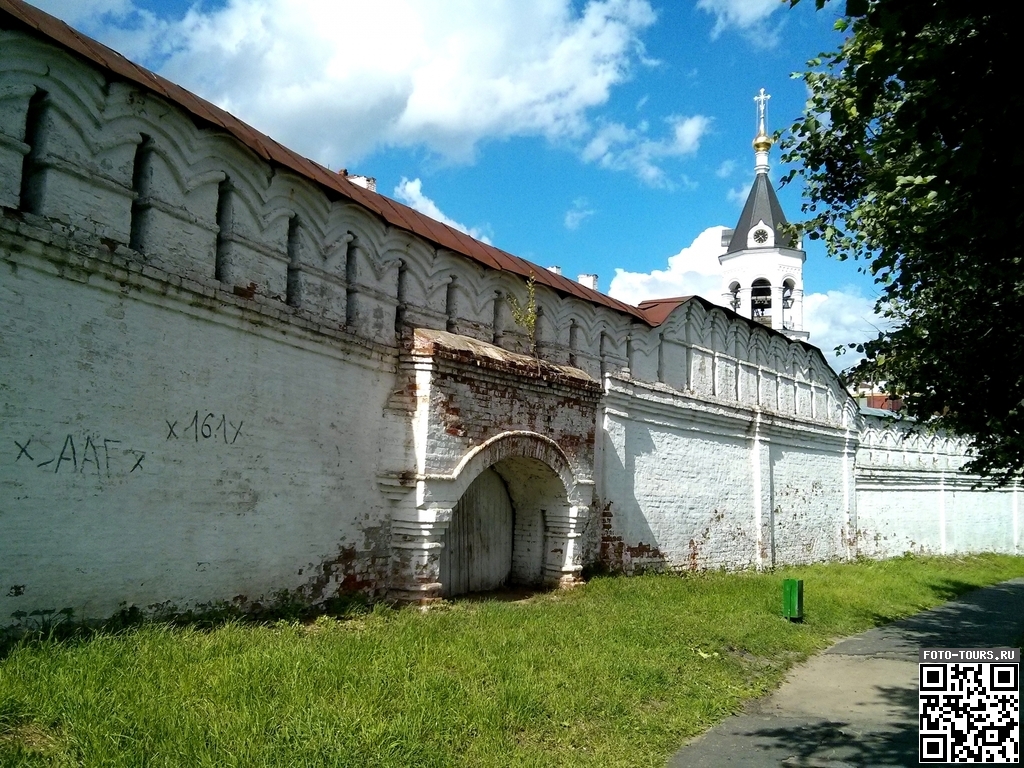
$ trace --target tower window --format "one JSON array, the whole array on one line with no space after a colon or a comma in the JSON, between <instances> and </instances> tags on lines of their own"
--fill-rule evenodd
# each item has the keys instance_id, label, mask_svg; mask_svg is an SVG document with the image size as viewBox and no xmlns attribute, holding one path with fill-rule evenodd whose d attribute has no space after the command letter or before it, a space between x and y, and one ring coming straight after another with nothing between
<instances>
[{"instance_id":1,"label":"tower window","mask_svg":"<svg viewBox=\"0 0 1024 768\"><path fill-rule=\"evenodd\" d=\"M771 326L771 312L772 306L771 285L768 280L761 278L753 282L751 288L751 318L765 325Z\"/></svg>"},{"instance_id":2,"label":"tower window","mask_svg":"<svg viewBox=\"0 0 1024 768\"><path fill-rule=\"evenodd\" d=\"M794 304L794 294L795 284L792 279L787 279L783 282L782 295L783 322L781 326L785 329L794 329L793 316L787 317L785 311L793 308Z\"/></svg>"}]
</instances>

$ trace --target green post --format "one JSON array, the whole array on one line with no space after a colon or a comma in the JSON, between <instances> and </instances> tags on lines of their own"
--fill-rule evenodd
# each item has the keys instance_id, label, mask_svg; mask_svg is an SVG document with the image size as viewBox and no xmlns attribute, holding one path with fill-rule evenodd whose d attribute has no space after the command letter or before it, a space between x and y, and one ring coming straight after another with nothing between
<instances>
[{"instance_id":1,"label":"green post","mask_svg":"<svg viewBox=\"0 0 1024 768\"><path fill-rule=\"evenodd\" d=\"M785 579L783 583L783 616L791 621L802 621L803 617L803 581L794 579Z\"/></svg>"}]
</instances>

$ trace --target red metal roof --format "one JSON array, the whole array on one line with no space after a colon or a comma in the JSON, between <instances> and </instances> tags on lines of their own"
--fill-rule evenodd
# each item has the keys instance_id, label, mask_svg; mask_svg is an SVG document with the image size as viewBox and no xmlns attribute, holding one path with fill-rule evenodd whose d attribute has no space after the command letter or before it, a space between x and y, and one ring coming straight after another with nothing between
<instances>
[{"instance_id":1,"label":"red metal roof","mask_svg":"<svg viewBox=\"0 0 1024 768\"><path fill-rule=\"evenodd\" d=\"M680 297L649 300L640 303L638 307L644 314L645 318L651 325L656 327L664 322L674 310L684 303L695 297L693 296L684 296Z\"/></svg>"},{"instance_id":2,"label":"red metal roof","mask_svg":"<svg viewBox=\"0 0 1024 768\"><path fill-rule=\"evenodd\" d=\"M507 271L524 277L535 276L536 281L556 291L627 314L651 325L658 325L664 318L653 322L643 310L612 298L469 236L398 202L354 184L341 175L299 155L220 108L168 80L137 65L106 46L81 34L60 20L19 0L0 0L0 12L52 42L87 59L102 70L154 92L179 106L200 120L223 129L268 162L284 167L341 196L368 208L393 226L413 233L435 244L492 268Z\"/></svg>"}]
</instances>

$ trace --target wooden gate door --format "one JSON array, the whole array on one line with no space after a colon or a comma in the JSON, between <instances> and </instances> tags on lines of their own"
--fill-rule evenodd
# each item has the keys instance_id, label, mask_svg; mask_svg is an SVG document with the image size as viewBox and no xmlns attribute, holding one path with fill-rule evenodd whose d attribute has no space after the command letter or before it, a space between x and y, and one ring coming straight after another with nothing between
<instances>
[{"instance_id":1,"label":"wooden gate door","mask_svg":"<svg viewBox=\"0 0 1024 768\"><path fill-rule=\"evenodd\" d=\"M507 582L511 569L513 536L513 508L503 480L493 469L487 469L476 478L454 508L441 555L441 572L442 594L446 597L497 589Z\"/></svg>"}]
</instances>

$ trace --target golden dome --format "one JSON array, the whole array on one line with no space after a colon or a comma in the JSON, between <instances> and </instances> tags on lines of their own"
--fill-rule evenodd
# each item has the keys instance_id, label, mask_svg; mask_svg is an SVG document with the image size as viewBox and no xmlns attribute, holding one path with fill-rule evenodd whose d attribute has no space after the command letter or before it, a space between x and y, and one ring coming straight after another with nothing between
<instances>
[{"instance_id":1,"label":"golden dome","mask_svg":"<svg viewBox=\"0 0 1024 768\"><path fill-rule=\"evenodd\" d=\"M772 147L772 139L765 133L763 127L753 141L753 147L756 152L766 152Z\"/></svg>"}]
</instances>

